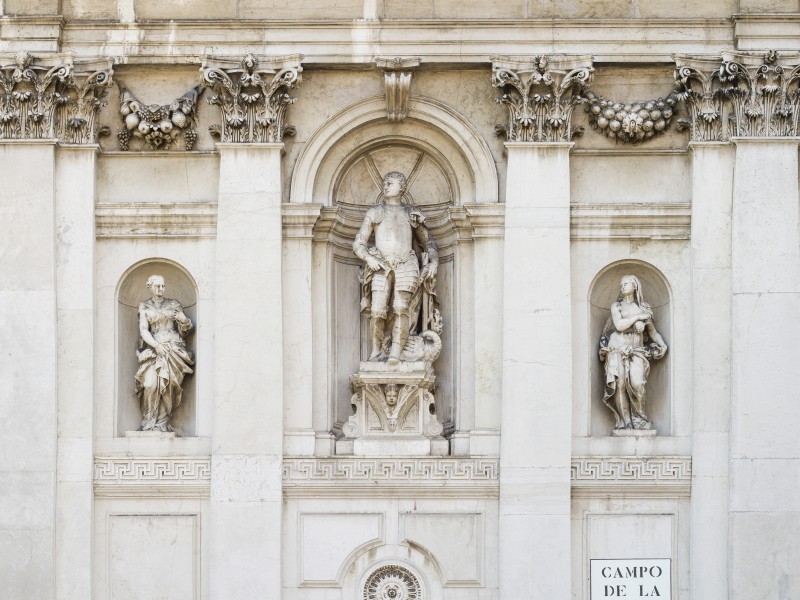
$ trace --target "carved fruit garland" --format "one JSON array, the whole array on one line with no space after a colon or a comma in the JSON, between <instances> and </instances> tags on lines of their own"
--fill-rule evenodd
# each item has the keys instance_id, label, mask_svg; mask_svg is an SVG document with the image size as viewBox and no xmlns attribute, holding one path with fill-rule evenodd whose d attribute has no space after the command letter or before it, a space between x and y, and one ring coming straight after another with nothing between
<instances>
[{"instance_id":1,"label":"carved fruit garland","mask_svg":"<svg viewBox=\"0 0 800 600\"><path fill-rule=\"evenodd\" d=\"M203 90L200 86L196 86L169 105L144 105L127 90L121 87L121 100L120 113L123 118L125 127L117 134L121 150L128 150L131 137L140 138L150 150L168 149L179 137L183 131L184 147L186 151L192 150L197 139L195 114L198 99Z\"/></svg>"},{"instance_id":2,"label":"carved fruit garland","mask_svg":"<svg viewBox=\"0 0 800 600\"><path fill-rule=\"evenodd\" d=\"M587 110L591 126L608 137L619 142L635 144L642 143L661 135L668 130L675 114L675 107L678 97L673 90L666 98L630 103L623 103L612 100L604 99L590 90L586 90L583 96L587 104Z\"/></svg>"}]
</instances>

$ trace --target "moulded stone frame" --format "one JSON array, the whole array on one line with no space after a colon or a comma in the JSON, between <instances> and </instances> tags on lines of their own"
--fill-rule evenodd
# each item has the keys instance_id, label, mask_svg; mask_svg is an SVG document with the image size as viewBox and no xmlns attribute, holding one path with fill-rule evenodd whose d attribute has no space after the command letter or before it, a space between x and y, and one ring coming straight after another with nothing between
<instances>
[{"instance_id":1,"label":"moulded stone frame","mask_svg":"<svg viewBox=\"0 0 800 600\"><path fill-rule=\"evenodd\" d=\"M318 203L328 206L333 206L333 193L335 177L340 160L323 170L323 165L334 147L348 134L370 123L386 120L385 97L373 96L359 101L341 110L312 135L301 152L293 169L290 196L290 203ZM437 129L455 142L468 166L473 180L474 190L470 197L455 201L456 205L471 203L497 203L499 196L499 184L494 159L485 141L471 123L455 111L437 100L412 95L409 101L409 114L405 123L399 126L393 126L393 131L408 130L408 124L417 121Z\"/></svg>"}]
</instances>

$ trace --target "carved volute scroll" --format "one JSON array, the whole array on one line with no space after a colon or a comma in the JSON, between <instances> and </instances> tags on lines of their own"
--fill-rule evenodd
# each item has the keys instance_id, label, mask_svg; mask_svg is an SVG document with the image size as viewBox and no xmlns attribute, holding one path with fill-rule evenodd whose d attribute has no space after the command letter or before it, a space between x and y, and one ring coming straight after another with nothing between
<instances>
[{"instance_id":1,"label":"carved volute scroll","mask_svg":"<svg viewBox=\"0 0 800 600\"><path fill-rule=\"evenodd\" d=\"M0 139L57 139L63 143L76 144L95 143L98 135L106 131L96 123L98 109L106 103L104 98L111 83L113 72L110 61L94 62L76 62L70 57L35 58L25 52L13 56L13 61L9 65L6 58L0 59Z\"/></svg>"},{"instance_id":2,"label":"carved volute scroll","mask_svg":"<svg viewBox=\"0 0 800 600\"><path fill-rule=\"evenodd\" d=\"M185 151L191 151L197 138L196 127L196 115L198 99L203 89L199 86L195 86L170 104L164 105L152 104L146 105L141 102L128 90L120 86L121 97L120 110L124 125L117 135L122 150L128 150L132 138L140 139L148 150L167 150L183 135Z\"/></svg>"},{"instance_id":3,"label":"carved volute scroll","mask_svg":"<svg viewBox=\"0 0 800 600\"><path fill-rule=\"evenodd\" d=\"M571 141L574 136L582 133L582 128L573 128L571 120L574 107L583 101L580 95L593 74L592 59L588 56L537 56L529 58L493 56L492 61L492 85L503 92L495 101L507 106L509 113L508 126L497 126L498 133L505 133L509 142L548 142Z\"/></svg>"},{"instance_id":4,"label":"carved volute scroll","mask_svg":"<svg viewBox=\"0 0 800 600\"><path fill-rule=\"evenodd\" d=\"M219 136L221 142L280 143L285 135L291 135L295 131L285 124L285 116L288 106L296 100L288 92L301 82L303 55L262 58L249 54L237 63L233 61L221 59L206 59L201 68L205 87L211 87L213 94L207 102L220 108L222 119L221 125L210 126L211 135Z\"/></svg>"},{"instance_id":5,"label":"carved volute scroll","mask_svg":"<svg viewBox=\"0 0 800 600\"><path fill-rule=\"evenodd\" d=\"M406 58L396 57L391 59L387 58L376 58L376 66L383 70L386 99L387 119L392 122L402 122L408 114L408 108L413 71L420 66L421 58Z\"/></svg>"}]
</instances>

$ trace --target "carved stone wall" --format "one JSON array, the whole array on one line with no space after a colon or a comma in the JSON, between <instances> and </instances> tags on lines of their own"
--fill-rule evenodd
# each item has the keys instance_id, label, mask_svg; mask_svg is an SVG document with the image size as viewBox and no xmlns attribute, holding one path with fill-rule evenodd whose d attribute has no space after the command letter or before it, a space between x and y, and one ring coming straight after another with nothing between
<instances>
[{"instance_id":1,"label":"carved stone wall","mask_svg":"<svg viewBox=\"0 0 800 600\"><path fill-rule=\"evenodd\" d=\"M790 6L764 0L661 3L407 1L312 3L120 0L0 0L0 324L7 336L0 368L0 505L0 581L8 598L381 599L589 598L590 559L670 559L672 598L788 598L798 595L797 419L793 404L799 384L790 343L800 335L800 251L797 179L800 126L800 22ZM444 456L402 455L389 440L375 456L336 456L352 422L352 375L368 354L368 326L359 312L358 260L352 254L352 238L390 170L408 174L408 191L440 249L438 300L447 329L435 370L417 393L414 414L388 410L375 430L405 433L423 426ZM612 438L596 344L624 273L638 275L670 352L649 373L646 402L659 436ZM187 342L197 362L172 421L180 436L125 436L141 422L134 392L139 303L151 274L160 274L197 328ZM385 388L372 387L369 400L391 406Z\"/></svg>"}]
</instances>

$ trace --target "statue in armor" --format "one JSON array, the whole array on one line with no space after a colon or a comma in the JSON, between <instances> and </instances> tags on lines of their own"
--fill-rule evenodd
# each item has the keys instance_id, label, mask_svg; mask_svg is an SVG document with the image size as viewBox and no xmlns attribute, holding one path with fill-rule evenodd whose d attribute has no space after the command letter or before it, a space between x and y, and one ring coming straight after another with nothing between
<instances>
[{"instance_id":1,"label":"statue in armor","mask_svg":"<svg viewBox=\"0 0 800 600\"><path fill-rule=\"evenodd\" d=\"M387 366L396 366L402 361L425 354L412 347L428 342L441 344L438 335L441 331L441 319L434 289L439 259L437 246L425 224L425 215L412 205L406 192L407 180L401 172L389 172L384 177L383 192L368 211L353 244L353 252L366 263L359 272L362 289L361 309L370 315L371 354L368 361L387 361ZM374 234L374 246L368 245ZM428 352L427 357L435 355Z\"/></svg>"}]
</instances>

